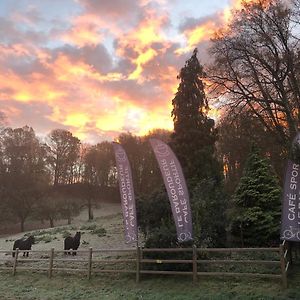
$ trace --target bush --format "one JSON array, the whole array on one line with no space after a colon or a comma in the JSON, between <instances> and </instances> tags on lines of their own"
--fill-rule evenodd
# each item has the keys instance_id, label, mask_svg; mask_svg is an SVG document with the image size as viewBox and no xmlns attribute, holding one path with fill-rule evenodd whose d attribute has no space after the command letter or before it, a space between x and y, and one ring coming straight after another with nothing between
<instances>
[{"instance_id":1,"label":"bush","mask_svg":"<svg viewBox=\"0 0 300 300\"><path fill-rule=\"evenodd\" d=\"M90 231L91 234L95 234L99 237L101 237L106 236L106 232L107 233L105 229L100 227L101 228L95 228L95 229Z\"/></svg>"},{"instance_id":2,"label":"bush","mask_svg":"<svg viewBox=\"0 0 300 300\"><path fill-rule=\"evenodd\" d=\"M80 228L80 230L91 230L91 231L96 229L97 228L97 224L93 223L94 224L90 224L82 225Z\"/></svg>"},{"instance_id":3,"label":"bush","mask_svg":"<svg viewBox=\"0 0 300 300\"><path fill-rule=\"evenodd\" d=\"M35 243L44 242L44 243L48 243L52 241L53 240L57 239L57 237L52 235L46 234L45 235L41 235L35 238Z\"/></svg>"},{"instance_id":4,"label":"bush","mask_svg":"<svg viewBox=\"0 0 300 300\"><path fill-rule=\"evenodd\" d=\"M65 238L71 236L71 233L68 231L66 230L61 233L63 238Z\"/></svg>"}]
</instances>

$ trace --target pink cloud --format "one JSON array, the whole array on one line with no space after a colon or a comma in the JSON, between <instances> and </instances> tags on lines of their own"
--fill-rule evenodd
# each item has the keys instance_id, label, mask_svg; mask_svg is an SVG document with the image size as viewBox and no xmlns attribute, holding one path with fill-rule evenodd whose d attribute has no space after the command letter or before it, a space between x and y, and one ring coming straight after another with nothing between
<instances>
[{"instance_id":1,"label":"pink cloud","mask_svg":"<svg viewBox=\"0 0 300 300\"><path fill-rule=\"evenodd\" d=\"M189 57L191 48L205 43L197 29L209 25L213 18L220 20L220 15L203 18L186 20L179 29L183 35L183 42L168 34L171 24L170 17L165 8L169 2L164 0L116 0L106 1L78 0L81 12L67 19L56 21L52 20L46 33L36 26L42 20L36 9L28 9L23 16L19 10L13 14L14 22L9 18L0 18L0 97L1 109L7 116L13 126L21 126L27 124L44 134L55 128L59 127L72 130L74 134L86 140L112 139L122 131L130 130L136 134L144 134L157 127L172 129L171 108L171 101L179 83L176 77L180 69ZM188 45L187 52L178 50L183 49Z\"/></svg>"}]
</instances>

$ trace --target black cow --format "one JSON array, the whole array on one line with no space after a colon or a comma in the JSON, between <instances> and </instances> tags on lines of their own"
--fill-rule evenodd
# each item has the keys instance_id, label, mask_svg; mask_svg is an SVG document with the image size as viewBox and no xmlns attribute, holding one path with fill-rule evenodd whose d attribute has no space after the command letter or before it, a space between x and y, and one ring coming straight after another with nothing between
<instances>
[{"instance_id":1,"label":"black cow","mask_svg":"<svg viewBox=\"0 0 300 300\"><path fill-rule=\"evenodd\" d=\"M81 234L80 232L76 232L76 235L75 233L74 237L69 236L65 238L64 243L64 250L68 250L72 249L73 250L77 250L80 244L80 240ZM72 251L72 255L76 255L76 251ZM65 254L71 254L71 252L65 252Z\"/></svg>"},{"instance_id":2,"label":"black cow","mask_svg":"<svg viewBox=\"0 0 300 300\"><path fill-rule=\"evenodd\" d=\"M24 237L15 241L13 246L13 250L16 250L18 248L20 250L31 250L32 243L33 245L35 241L34 236L30 235L27 239L24 239ZM29 252L24 251L23 254L24 257L29 255ZM12 256L15 257L15 252L14 253L13 251Z\"/></svg>"}]
</instances>

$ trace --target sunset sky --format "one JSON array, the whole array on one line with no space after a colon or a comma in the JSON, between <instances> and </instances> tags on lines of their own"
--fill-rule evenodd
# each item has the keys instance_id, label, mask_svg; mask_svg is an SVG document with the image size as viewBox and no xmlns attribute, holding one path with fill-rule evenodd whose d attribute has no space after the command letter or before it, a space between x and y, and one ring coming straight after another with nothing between
<instances>
[{"instance_id":1,"label":"sunset sky","mask_svg":"<svg viewBox=\"0 0 300 300\"><path fill-rule=\"evenodd\" d=\"M204 64L207 60L206 50L209 39L218 26L224 26L228 21L230 8L237 6L240 1L225 0L32 0L0 0L0 110L5 116L6 125L11 127L32 126L38 135L44 136L53 129L60 128L69 130L83 141L94 143L104 140L113 140L119 133L129 131L137 135L142 135L154 128L172 129L171 104L179 82L176 77L180 69L191 55L194 48L198 46L200 63Z\"/></svg>"}]
</instances>

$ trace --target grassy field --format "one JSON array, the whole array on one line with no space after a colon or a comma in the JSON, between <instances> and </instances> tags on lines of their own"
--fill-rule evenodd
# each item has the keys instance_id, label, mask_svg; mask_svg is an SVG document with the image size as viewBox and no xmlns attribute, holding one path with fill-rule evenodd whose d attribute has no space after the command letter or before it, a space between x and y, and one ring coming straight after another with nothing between
<instances>
[{"instance_id":1,"label":"grassy field","mask_svg":"<svg viewBox=\"0 0 300 300\"><path fill-rule=\"evenodd\" d=\"M131 275L103 275L93 276L91 280L87 280L85 277L78 274L68 275L56 274L52 279L48 279L46 274L32 273L19 273L14 277L10 274L0 273L0 299L12 300L15 299L29 300L34 299L44 300L79 299L144 299L184 300L197 299L242 299L300 299L300 291L299 287L300 277L300 265L294 267L293 271L289 278L289 288L283 291L279 282L277 281L257 279L258 280L237 280L233 278L224 279L209 279L199 278L196 284L192 283L191 278L173 277L160 277L144 276L139 284L135 283L135 277Z\"/></svg>"},{"instance_id":2,"label":"grassy field","mask_svg":"<svg viewBox=\"0 0 300 300\"><path fill-rule=\"evenodd\" d=\"M66 274L54 272L53 278L48 279L46 272L33 272L17 270L16 276L12 276L10 272L0 271L0 300L27 299L49 300L104 299L173 299L177 300L204 299L283 299L300 299L300 262L293 266L289 279L289 288L283 291L280 280L261 279L219 278L199 278L195 284L192 283L192 278L179 276L158 276L142 275L140 283L136 284L134 275L102 274L97 275L93 274L90 281L83 274ZM95 220L91 222L86 222L86 213L81 214L71 226L62 226L51 229L36 230L33 232L38 242L33 246L33 250L48 250L53 246L57 251L62 249L64 235L73 234L78 230L82 231L81 249L95 248L117 249L128 247L124 244L122 219L118 205L104 205L95 212ZM23 233L6 237L0 238L0 250L11 250L13 242L16 238L23 237ZM1 254L5 261L11 259L10 255ZM29 256L39 258L37 253L33 253ZM77 258L82 258L82 254L78 253Z\"/></svg>"}]
</instances>

